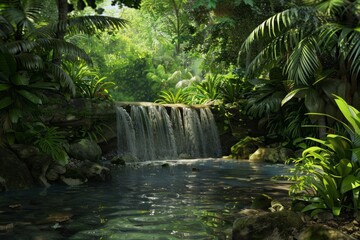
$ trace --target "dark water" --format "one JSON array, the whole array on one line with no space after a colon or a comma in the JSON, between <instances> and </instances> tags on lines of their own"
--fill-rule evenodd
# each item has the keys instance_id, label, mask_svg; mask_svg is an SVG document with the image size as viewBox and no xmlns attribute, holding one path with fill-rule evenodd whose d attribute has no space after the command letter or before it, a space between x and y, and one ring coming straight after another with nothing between
<instances>
[{"instance_id":1,"label":"dark water","mask_svg":"<svg viewBox=\"0 0 360 240\"><path fill-rule=\"evenodd\" d=\"M0 230L0 239L29 239L33 240L52 239L157 239L230 239L231 227L235 213L251 204L251 198L261 193L266 193L276 198L276 194L286 194L280 183L270 180L272 176L285 172L287 166L250 163L243 161L213 159L169 161L166 165L161 162L112 169L113 179L112 183L90 184L75 187L59 186L46 189L34 189L26 191L8 192L0 196L0 226L8 225L10 230Z\"/></svg>"}]
</instances>

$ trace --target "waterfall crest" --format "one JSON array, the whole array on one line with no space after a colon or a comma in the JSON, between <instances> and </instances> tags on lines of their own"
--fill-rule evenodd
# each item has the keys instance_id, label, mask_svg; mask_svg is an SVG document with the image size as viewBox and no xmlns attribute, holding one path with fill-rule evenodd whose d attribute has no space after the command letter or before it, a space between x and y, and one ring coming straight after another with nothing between
<instances>
[{"instance_id":1,"label":"waterfall crest","mask_svg":"<svg viewBox=\"0 0 360 240\"><path fill-rule=\"evenodd\" d=\"M118 106L116 110L117 114L117 125L118 155L122 157L127 161L142 161L171 159L217 157L221 156L221 151L219 138L213 115L209 108L196 108L173 106L172 107L159 105L140 106L132 105L127 112L124 107Z\"/></svg>"}]
</instances>

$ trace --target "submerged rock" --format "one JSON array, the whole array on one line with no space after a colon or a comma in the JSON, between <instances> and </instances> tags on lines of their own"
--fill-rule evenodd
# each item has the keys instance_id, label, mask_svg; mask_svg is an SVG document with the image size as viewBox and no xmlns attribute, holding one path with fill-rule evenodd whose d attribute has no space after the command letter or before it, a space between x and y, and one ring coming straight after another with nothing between
<instances>
[{"instance_id":1,"label":"submerged rock","mask_svg":"<svg viewBox=\"0 0 360 240\"><path fill-rule=\"evenodd\" d=\"M102 150L96 142L91 141L87 139L82 139L80 141L70 145L69 153L69 156L82 161L88 160L94 162L96 162L100 160L102 154Z\"/></svg>"}]
</instances>

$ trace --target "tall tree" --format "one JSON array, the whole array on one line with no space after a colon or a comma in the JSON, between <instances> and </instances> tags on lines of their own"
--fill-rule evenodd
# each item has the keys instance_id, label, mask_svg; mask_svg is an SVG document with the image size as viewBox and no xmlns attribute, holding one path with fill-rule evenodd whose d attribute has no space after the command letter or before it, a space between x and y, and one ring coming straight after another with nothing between
<instances>
[{"instance_id":1,"label":"tall tree","mask_svg":"<svg viewBox=\"0 0 360 240\"><path fill-rule=\"evenodd\" d=\"M162 32L170 37L175 46L175 54L177 55L181 53L182 49L181 44L184 43L187 37L190 23L190 19L185 7L187 0L166 0L162 1L152 0L143 0L141 4L141 9L144 13L149 14L152 18L154 22L156 22L158 26L160 26Z\"/></svg>"}]
</instances>

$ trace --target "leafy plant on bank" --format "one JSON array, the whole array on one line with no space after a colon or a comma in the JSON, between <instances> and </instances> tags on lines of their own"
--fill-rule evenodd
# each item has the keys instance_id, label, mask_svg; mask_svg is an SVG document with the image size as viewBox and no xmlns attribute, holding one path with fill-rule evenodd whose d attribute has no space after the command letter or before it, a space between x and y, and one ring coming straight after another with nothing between
<instances>
[{"instance_id":1,"label":"leafy plant on bank","mask_svg":"<svg viewBox=\"0 0 360 240\"><path fill-rule=\"evenodd\" d=\"M29 123L25 124L25 128L28 128L23 132L17 133L16 136L19 142L30 144L32 144L37 147L38 147L40 151L50 156L53 160L62 165L68 164L69 157L66 151L69 148L68 143L65 137L65 132L60 131L58 127L47 126L40 122L36 122L31 124Z\"/></svg>"},{"instance_id":2,"label":"leafy plant on bank","mask_svg":"<svg viewBox=\"0 0 360 240\"><path fill-rule=\"evenodd\" d=\"M336 216L340 215L342 210L345 209L357 213L360 209L360 162L360 114L358 110L348 104L341 98L335 95L335 100L336 104L347 121L346 123L329 115L323 114L314 114L317 115L325 115L332 118L343 125L347 133L346 135L338 134L328 134L325 140L314 138L307 138L318 144L318 146L312 146L304 150L301 157L295 160L295 167L293 170L295 174L293 178L296 182L290 189L290 193L295 194L296 197L307 201L308 205L302 210L305 212L310 211L312 216L320 212L330 210Z\"/></svg>"}]
</instances>

